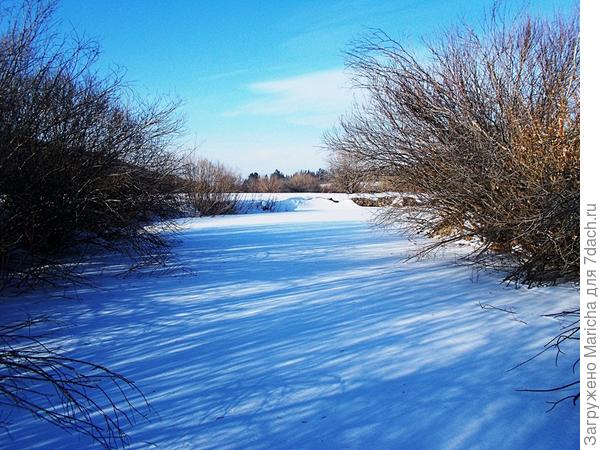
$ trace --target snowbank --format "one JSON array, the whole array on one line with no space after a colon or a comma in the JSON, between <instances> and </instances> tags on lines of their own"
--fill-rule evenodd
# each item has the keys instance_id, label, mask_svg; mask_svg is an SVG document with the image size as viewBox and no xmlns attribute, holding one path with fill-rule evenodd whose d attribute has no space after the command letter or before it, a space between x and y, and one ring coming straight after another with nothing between
<instances>
[{"instance_id":1,"label":"snowbank","mask_svg":"<svg viewBox=\"0 0 600 450\"><path fill-rule=\"evenodd\" d=\"M343 194L277 194L282 213L236 215L188 220L174 253L187 270L159 276L148 274L122 279L99 275L93 280L100 289L74 288L65 300L62 290L1 301L2 322L46 313L73 325L67 341L73 356L101 363L135 380L157 412L149 420L129 428L133 448L274 449L372 448L449 449L480 448L507 449L555 449L578 448L578 409L565 402L548 414L546 400L556 400L560 393L538 394L515 392L519 388L552 387L571 380L570 367L579 349L567 346L556 367L550 352L513 371L507 370L538 352L561 325L542 314L567 309L578 303L578 292L571 287L516 289L500 284L502 274L480 273L455 261L466 249L456 246L423 261L403 262L417 247L399 234L387 234L369 225L372 208L360 208ZM2 436L0 448L56 449L89 448L91 444L18 412L11 413L11 438ZM479 302L513 310L522 323L509 314L481 309ZM0 405L0 419L10 411Z\"/></svg>"},{"instance_id":2,"label":"snowbank","mask_svg":"<svg viewBox=\"0 0 600 450\"><path fill-rule=\"evenodd\" d=\"M353 203L348 195L342 194L323 194L317 193L313 194L309 193L305 194L291 193L246 193L239 196L237 211L240 214L252 214L270 212L288 212L298 210L320 210L325 211L331 209L349 208Z\"/></svg>"}]
</instances>

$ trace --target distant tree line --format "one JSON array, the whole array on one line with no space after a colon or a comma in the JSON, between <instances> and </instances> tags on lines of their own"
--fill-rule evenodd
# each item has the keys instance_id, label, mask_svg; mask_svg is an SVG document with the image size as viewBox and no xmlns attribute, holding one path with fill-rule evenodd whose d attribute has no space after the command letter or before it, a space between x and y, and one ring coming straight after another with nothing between
<instances>
[{"instance_id":1,"label":"distant tree line","mask_svg":"<svg viewBox=\"0 0 600 450\"><path fill-rule=\"evenodd\" d=\"M204 158L190 160L186 165L185 175L187 186L186 190L196 211L203 215L221 214L234 211L231 205L236 196L226 195L233 193L278 193L311 192L366 193L382 192L397 189L413 192L414 188L408 184L390 183L389 178L384 172L372 173L362 164L344 156L336 157L329 160L329 167L325 169L297 171L291 174L286 174L277 169L270 174L251 173L244 179L240 174L220 163L211 161Z\"/></svg>"},{"instance_id":2,"label":"distant tree line","mask_svg":"<svg viewBox=\"0 0 600 450\"><path fill-rule=\"evenodd\" d=\"M331 186L329 173L323 169L316 171L305 170L296 172L289 176L276 169L271 175L260 175L256 172L251 173L245 179L237 172L218 162L211 161L205 158L191 158L185 163L182 194L188 207L187 214L194 216L210 216L228 214L240 212L241 202L245 193L313 192L330 192Z\"/></svg>"},{"instance_id":3,"label":"distant tree line","mask_svg":"<svg viewBox=\"0 0 600 450\"><path fill-rule=\"evenodd\" d=\"M298 171L290 175L284 174L277 169L269 175L260 175L256 172L250 174L243 182L241 187L244 192L317 192L329 191L330 187L329 181L330 177L329 172L323 169L319 169L315 172L310 170L304 170Z\"/></svg>"}]
</instances>

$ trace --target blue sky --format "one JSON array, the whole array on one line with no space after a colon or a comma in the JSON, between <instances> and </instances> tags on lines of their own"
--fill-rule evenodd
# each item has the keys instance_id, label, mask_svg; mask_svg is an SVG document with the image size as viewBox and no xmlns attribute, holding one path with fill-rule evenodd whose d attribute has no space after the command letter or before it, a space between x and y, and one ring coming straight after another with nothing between
<instances>
[{"instance_id":1,"label":"blue sky","mask_svg":"<svg viewBox=\"0 0 600 450\"><path fill-rule=\"evenodd\" d=\"M252 171L268 174L277 168L285 172L325 167L326 153L321 148L321 136L351 104L353 94L348 85L348 75L344 70L344 51L351 41L370 28L381 28L391 35L405 39L417 46L419 36L430 36L462 18L473 22L480 17L489 1L457 0L388 1L348 0L245 1L193 0L61 0L56 14L63 26L98 40L103 51L100 63L105 67L111 64L127 68L127 77L142 94L175 96L183 100L182 112L187 120L187 141L198 148L198 154L231 166L245 175ZM574 4L565 0L531 0L532 10L546 13ZM510 5L523 2L509 0Z\"/></svg>"}]
</instances>

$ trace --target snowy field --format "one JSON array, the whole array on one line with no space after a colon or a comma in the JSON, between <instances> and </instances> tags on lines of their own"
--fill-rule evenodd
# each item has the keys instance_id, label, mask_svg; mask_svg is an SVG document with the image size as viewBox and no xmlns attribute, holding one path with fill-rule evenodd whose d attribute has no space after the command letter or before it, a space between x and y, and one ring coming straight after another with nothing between
<instances>
[{"instance_id":1,"label":"snowy field","mask_svg":"<svg viewBox=\"0 0 600 450\"><path fill-rule=\"evenodd\" d=\"M561 328L558 321L540 315L577 306L579 292L570 286L526 290L501 285L502 274L479 272L455 260L467 250L459 245L426 260L404 262L418 245L399 235L375 229L368 220L374 209L359 207L342 195L318 194L279 194L283 212L196 219L187 222L174 251L177 258L188 270L163 275L145 274L121 278L97 274L93 279L100 289L80 288L68 292L54 291L1 300L1 322L46 314L71 324L64 332L70 355L103 364L135 380L156 412L130 429L132 448L198 449L578 449L579 410L566 401L548 414L546 401L559 399L561 394L515 392L520 388L552 387L572 381L570 366L579 352L574 346L555 366L552 352L512 371L507 370L538 352ZM10 414L12 439L0 433L0 449L80 449L97 447L89 440L68 434L18 412ZM522 322L503 312L481 309L479 302L513 310Z\"/></svg>"}]
</instances>

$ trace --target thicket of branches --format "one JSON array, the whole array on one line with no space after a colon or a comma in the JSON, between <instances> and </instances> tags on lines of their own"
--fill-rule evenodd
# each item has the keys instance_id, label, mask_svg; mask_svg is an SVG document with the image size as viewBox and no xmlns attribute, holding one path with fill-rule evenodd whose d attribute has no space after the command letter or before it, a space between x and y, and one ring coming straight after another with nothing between
<instances>
[{"instance_id":1,"label":"thicket of branches","mask_svg":"<svg viewBox=\"0 0 600 450\"><path fill-rule=\"evenodd\" d=\"M38 418L64 429L87 435L105 448L122 448L127 442L126 428L138 420L146 418L147 403L143 394L132 381L103 366L67 356L63 351L45 343L49 339L49 334L33 331L41 327L47 327L49 323L46 318L37 318L15 324L0 326L0 406L17 407L29 412ZM0 427L10 429L7 416L0 415Z\"/></svg>"},{"instance_id":2,"label":"thicket of branches","mask_svg":"<svg viewBox=\"0 0 600 450\"><path fill-rule=\"evenodd\" d=\"M494 250L509 256L510 280L520 280L530 284L579 278L579 36L578 13L568 17L534 18L522 13L513 19L494 10L480 30L461 25L427 45L428 55L418 56L382 32L377 32L364 39L349 53L348 64L355 76L355 84L367 92L369 100L340 122L338 127L326 136L327 144L336 159L358 161L366 172L388 174L392 189L403 191L407 185L417 193L420 200L413 205L388 209L384 220L408 222L413 230L443 237L433 247L463 239L471 239L479 244L475 255L481 259Z\"/></svg>"},{"instance_id":3,"label":"thicket of branches","mask_svg":"<svg viewBox=\"0 0 600 450\"><path fill-rule=\"evenodd\" d=\"M0 292L44 281L52 283L77 278L81 264L97 251L116 251L132 257L134 263L161 262L167 243L161 231L170 223L159 220L175 217L185 211L183 164L171 149L180 129L176 103L161 101L150 103L141 101L118 74L101 75L93 69L100 51L94 43L78 40L58 33L53 23L54 3L41 0L26 0L11 8L2 2L0 12ZM0 405L21 408L60 427L89 435L105 447L118 447L127 442L123 427L140 415L135 406L143 396L131 381L103 366L73 358L46 344L48 336L30 334L30 328L42 319L0 326ZM0 418L1 428L11 430L5 415Z\"/></svg>"},{"instance_id":4,"label":"thicket of branches","mask_svg":"<svg viewBox=\"0 0 600 450\"><path fill-rule=\"evenodd\" d=\"M0 231L0 287L65 277L72 274L73 262L84 258L98 248L120 251L138 257L154 257L165 243L157 229L143 226L151 221L173 217L181 212L179 192L181 163L169 149L180 128L176 103L160 101L148 103L137 98L119 74L101 76L93 70L100 51L94 43L73 39L55 32L52 20L53 3L30 0L18 7L0 12ZM69 255L70 265L60 264L65 253Z\"/></svg>"},{"instance_id":5,"label":"thicket of branches","mask_svg":"<svg viewBox=\"0 0 600 450\"><path fill-rule=\"evenodd\" d=\"M208 159L202 158L194 160L188 162L186 166L185 177L187 185L185 190L187 194L194 213L203 216L209 215L209 216L235 213L242 184L241 176L222 164L209 161Z\"/></svg>"},{"instance_id":6,"label":"thicket of branches","mask_svg":"<svg viewBox=\"0 0 600 450\"><path fill-rule=\"evenodd\" d=\"M373 179L373 175L370 171L370 167L362 159L351 153L343 152L336 152L329 158L329 169L331 173L331 177L332 189L337 192L341 192L351 194L361 192L364 190L365 185L370 184Z\"/></svg>"}]
</instances>

